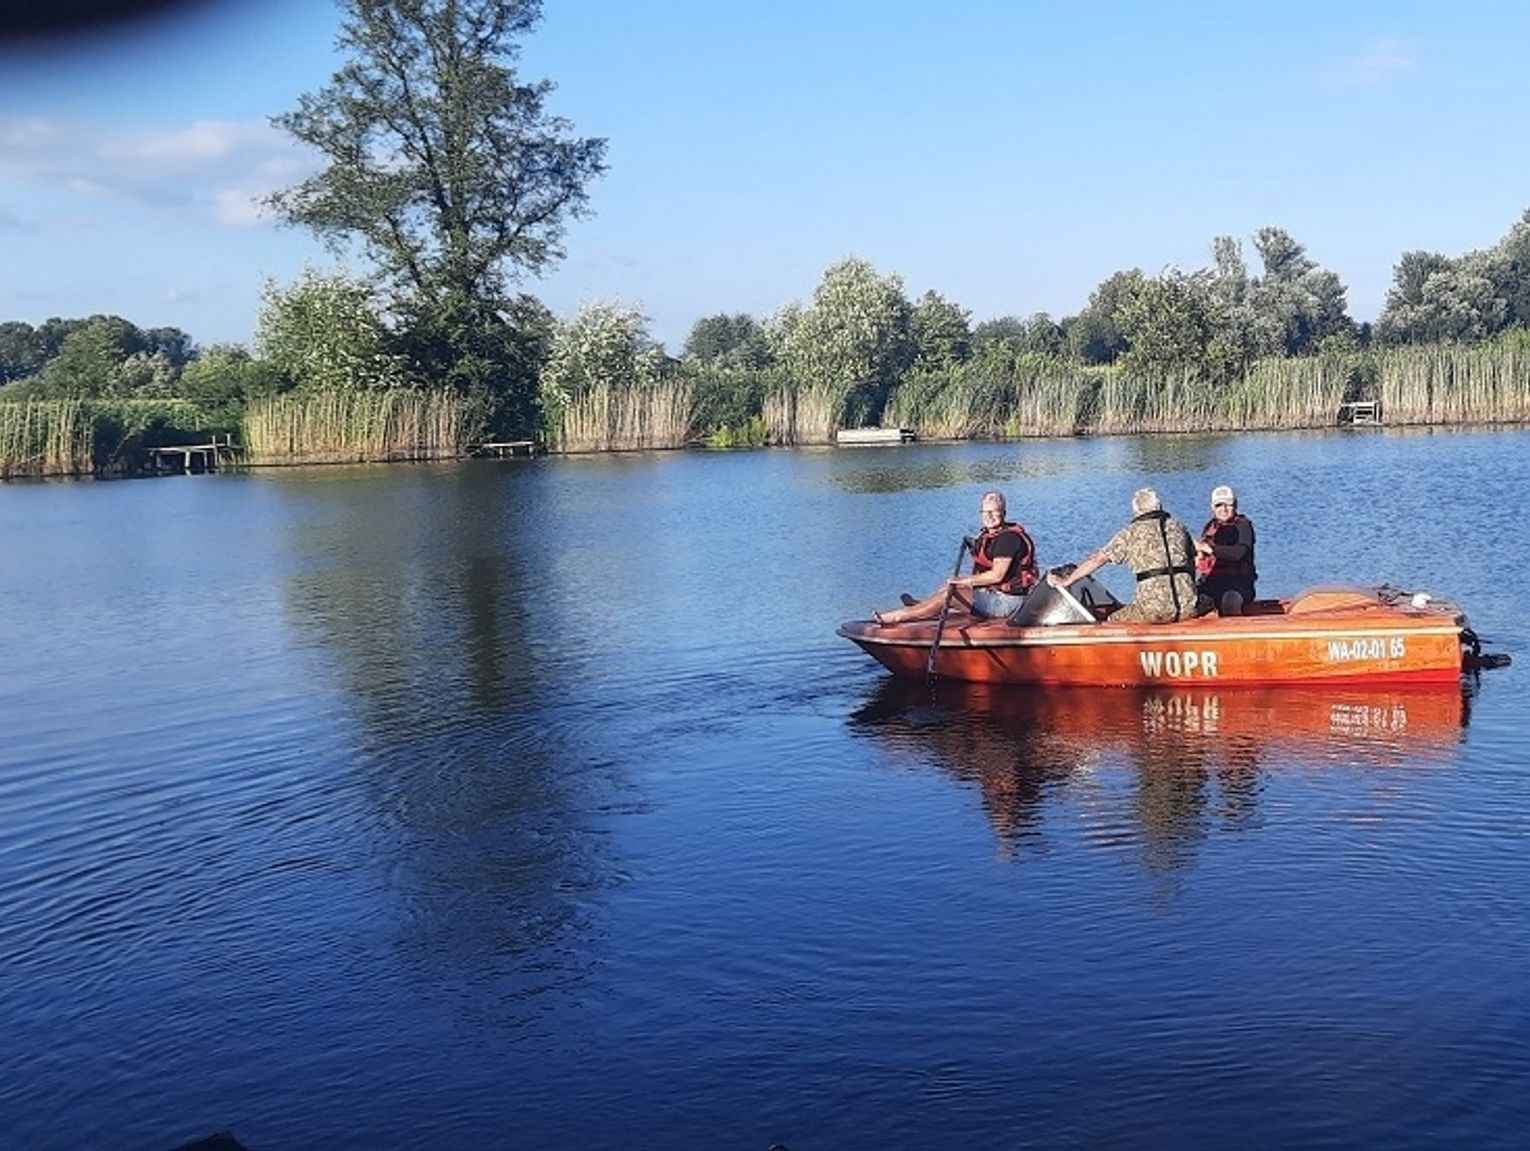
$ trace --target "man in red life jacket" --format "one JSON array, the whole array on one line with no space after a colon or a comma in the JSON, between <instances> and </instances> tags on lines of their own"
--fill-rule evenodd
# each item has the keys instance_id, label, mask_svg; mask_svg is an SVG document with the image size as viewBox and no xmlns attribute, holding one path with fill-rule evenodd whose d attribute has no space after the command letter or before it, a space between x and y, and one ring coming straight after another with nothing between
<instances>
[{"instance_id":1,"label":"man in red life jacket","mask_svg":"<svg viewBox=\"0 0 1530 1151\"><path fill-rule=\"evenodd\" d=\"M1007 520L1004 495L996 490L984 493L980 507L982 530L973 542L973 570L969 576L955 576L921 601L905 595L903 608L873 613L877 623L887 625L937 618L946 607L948 593L952 608L965 610L984 618L1006 617L1025 603L1024 597L1038 579L1034 543L1022 525Z\"/></svg>"},{"instance_id":2,"label":"man in red life jacket","mask_svg":"<svg viewBox=\"0 0 1530 1151\"><path fill-rule=\"evenodd\" d=\"M1208 521L1196 545L1199 592L1209 598L1222 616L1242 615L1243 606L1255 599L1255 531L1250 520L1238 512L1237 498L1229 485L1218 485L1211 493L1212 519Z\"/></svg>"}]
</instances>

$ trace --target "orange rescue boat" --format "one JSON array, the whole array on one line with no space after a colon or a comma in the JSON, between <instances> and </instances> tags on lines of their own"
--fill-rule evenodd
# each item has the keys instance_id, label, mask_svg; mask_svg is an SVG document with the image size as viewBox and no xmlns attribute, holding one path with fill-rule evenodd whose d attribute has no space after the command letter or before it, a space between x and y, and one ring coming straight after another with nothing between
<instances>
[{"instance_id":1,"label":"orange rescue boat","mask_svg":"<svg viewBox=\"0 0 1530 1151\"><path fill-rule=\"evenodd\" d=\"M1110 617L1121 605L1103 584L1088 577L1063 590L1043 582L1032 590L1024 607L1009 619L985 619L952 610L941 627L935 620L893 625L851 620L836 629L898 676L933 675L966 682L1094 686L1204 684L1354 683L1399 684L1455 681L1468 666L1507 662L1506 656L1484 656L1463 612L1455 603L1391 587L1333 587L1308 590L1290 599L1253 601L1238 617L1207 616L1171 624L1112 623Z\"/></svg>"}]
</instances>

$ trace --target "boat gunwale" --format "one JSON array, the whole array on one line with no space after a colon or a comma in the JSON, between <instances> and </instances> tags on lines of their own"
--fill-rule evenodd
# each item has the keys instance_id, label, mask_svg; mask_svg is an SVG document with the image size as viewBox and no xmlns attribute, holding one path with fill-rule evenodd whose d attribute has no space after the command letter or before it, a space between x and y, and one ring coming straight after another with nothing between
<instances>
[{"instance_id":1,"label":"boat gunwale","mask_svg":"<svg viewBox=\"0 0 1530 1151\"><path fill-rule=\"evenodd\" d=\"M1140 644L1191 640L1218 643L1341 638L1359 632L1398 630L1416 636L1459 635L1468 625L1464 614L1457 609L1447 616L1441 611L1381 606L1381 611L1347 608L1298 615L1276 614L1229 617L1210 616L1164 624L1130 623L1124 625L1071 623L1013 628L1002 620L967 616L946 622L947 643L969 648ZM840 625L836 633L859 644L926 647L933 641L932 621L915 621L905 624L881 625L872 620L853 620ZM1260 619L1282 622L1260 626Z\"/></svg>"}]
</instances>

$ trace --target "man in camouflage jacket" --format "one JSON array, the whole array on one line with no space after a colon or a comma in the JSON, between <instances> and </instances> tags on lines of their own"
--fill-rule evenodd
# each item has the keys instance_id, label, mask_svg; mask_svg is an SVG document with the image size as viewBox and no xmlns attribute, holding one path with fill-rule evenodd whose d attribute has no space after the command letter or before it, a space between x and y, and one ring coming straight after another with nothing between
<instances>
[{"instance_id":1,"label":"man in camouflage jacket","mask_svg":"<svg viewBox=\"0 0 1530 1151\"><path fill-rule=\"evenodd\" d=\"M1131 566L1138 583L1133 601L1109 616L1109 622L1168 623L1201 615L1195 584L1195 548L1188 529L1162 509L1160 498L1152 488L1139 489L1132 498L1133 518L1102 547L1079 564L1065 577L1053 572L1046 577L1053 586L1067 587L1109 562Z\"/></svg>"}]
</instances>

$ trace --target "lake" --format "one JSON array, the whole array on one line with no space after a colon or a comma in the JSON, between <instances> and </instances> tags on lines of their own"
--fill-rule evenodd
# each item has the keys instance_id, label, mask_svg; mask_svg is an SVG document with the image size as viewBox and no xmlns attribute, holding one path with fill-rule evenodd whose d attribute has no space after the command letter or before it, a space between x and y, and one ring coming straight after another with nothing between
<instances>
[{"instance_id":1,"label":"lake","mask_svg":"<svg viewBox=\"0 0 1530 1151\"><path fill-rule=\"evenodd\" d=\"M296 470L140 481L0 485L0 1148L159 1151L222 1128L256 1151L317 1148L932 1148L1521 1147L1530 1123L1530 643L1526 621L1530 432L1363 429L1317 434L1146 437ZM1128 518L1131 491L1149 483L1194 531L1223 481L1258 527L1262 595L1336 582L1395 584L1461 602L1488 647L1517 661L1446 690L1034 692L896 684L833 628L944 579L986 487L1001 487L1048 565L1080 560Z\"/></svg>"}]
</instances>

